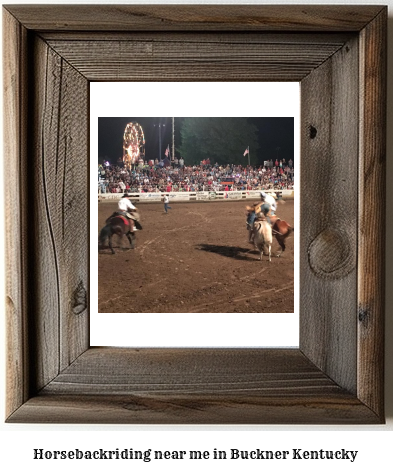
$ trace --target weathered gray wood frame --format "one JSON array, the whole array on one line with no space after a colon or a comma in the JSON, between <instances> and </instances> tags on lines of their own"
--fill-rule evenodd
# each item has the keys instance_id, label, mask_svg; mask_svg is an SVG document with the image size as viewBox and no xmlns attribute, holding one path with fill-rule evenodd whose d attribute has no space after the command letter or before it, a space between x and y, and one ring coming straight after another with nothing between
<instances>
[{"instance_id":1,"label":"weathered gray wood frame","mask_svg":"<svg viewBox=\"0 0 393 474\"><path fill-rule=\"evenodd\" d=\"M142 6L12 5L3 7L4 43L4 141L7 260L7 405L7 422L57 423L383 423L384 235L385 166L386 39L387 7L377 6ZM90 347L88 306L89 268L88 245L89 81L121 81L248 81L300 81L302 98L300 199L301 203L301 285L300 348L292 350L239 349L130 349Z\"/></svg>"}]
</instances>

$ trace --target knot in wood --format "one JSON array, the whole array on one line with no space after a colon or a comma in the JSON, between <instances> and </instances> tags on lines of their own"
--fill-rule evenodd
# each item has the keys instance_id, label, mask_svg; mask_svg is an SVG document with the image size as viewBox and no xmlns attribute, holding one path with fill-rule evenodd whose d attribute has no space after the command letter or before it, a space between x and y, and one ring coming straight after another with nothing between
<instances>
[{"instance_id":1,"label":"knot in wood","mask_svg":"<svg viewBox=\"0 0 393 474\"><path fill-rule=\"evenodd\" d=\"M82 281L81 281L74 292L73 297L73 313L77 315L81 313L86 309L87 305L87 293Z\"/></svg>"},{"instance_id":2,"label":"knot in wood","mask_svg":"<svg viewBox=\"0 0 393 474\"><path fill-rule=\"evenodd\" d=\"M367 325L370 315L369 309L360 307L358 313L358 318L359 322L363 324L363 326L367 326Z\"/></svg>"},{"instance_id":3,"label":"knot in wood","mask_svg":"<svg viewBox=\"0 0 393 474\"><path fill-rule=\"evenodd\" d=\"M331 279L338 279L350 273L355 266L355 261L353 252L351 248L350 240L344 231L328 228L319 233L316 237L310 244L308 248L309 265L314 273L319 277Z\"/></svg>"},{"instance_id":4,"label":"knot in wood","mask_svg":"<svg viewBox=\"0 0 393 474\"><path fill-rule=\"evenodd\" d=\"M310 139L314 139L317 135L317 130L314 126L310 125L309 129L310 135Z\"/></svg>"}]
</instances>

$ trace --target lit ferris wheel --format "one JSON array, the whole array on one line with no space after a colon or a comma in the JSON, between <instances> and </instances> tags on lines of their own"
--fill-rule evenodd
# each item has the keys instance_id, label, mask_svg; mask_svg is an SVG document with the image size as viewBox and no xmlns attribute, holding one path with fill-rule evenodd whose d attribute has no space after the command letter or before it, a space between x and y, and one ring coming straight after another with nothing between
<instances>
[{"instance_id":1,"label":"lit ferris wheel","mask_svg":"<svg viewBox=\"0 0 393 474\"><path fill-rule=\"evenodd\" d=\"M135 122L127 123L124 133L123 144L123 161L126 167L130 169L133 165L137 164L140 160L144 161L145 157L145 139L143 131L141 125Z\"/></svg>"}]
</instances>

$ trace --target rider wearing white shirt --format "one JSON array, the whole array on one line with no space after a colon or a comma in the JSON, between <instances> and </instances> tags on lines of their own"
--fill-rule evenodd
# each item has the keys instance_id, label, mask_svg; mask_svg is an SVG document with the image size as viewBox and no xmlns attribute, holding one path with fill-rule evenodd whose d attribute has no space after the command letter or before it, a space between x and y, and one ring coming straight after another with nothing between
<instances>
[{"instance_id":1,"label":"rider wearing white shirt","mask_svg":"<svg viewBox=\"0 0 393 474\"><path fill-rule=\"evenodd\" d=\"M128 210L135 210L136 208L132 203L128 194L124 194L118 203L118 209L122 211L128 213Z\"/></svg>"},{"instance_id":2,"label":"rider wearing white shirt","mask_svg":"<svg viewBox=\"0 0 393 474\"><path fill-rule=\"evenodd\" d=\"M263 205L261 206L261 210L265 216L266 216L269 223L271 223L270 218L270 216L274 216L276 212L277 206L276 200L273 196L262 191L260 194L261 194L261 198L263 202Z\"/></svg>"},{"instance_id":3,"label":"rider wearing white shirt","mask_svg":"<svg viewBox=\"0 0 393 474\"><path fill-rule=\"evenodd\" d=\"M261 196L263 203L261 207L261 210L266 217L267 221L271 224L270 216L274 216L276 213L277 208L277 204L276 201L272 195L268 194L267 194L263 191L261 191Z\"/></svg>"},{"instance_id":4,"label":"rider wearing white shirt","mask_svg":"<svg viewBox=\"0 0 393 474\"><path fill-rule=\"evenodd\" d=\"M134 219L135 217L131 215L129 211L137 211L137 209L132 203L130 200L130 197L126 192L122 197L118 203L118 208L121 214L122 214L129 219L129 223L131 232L135 231Z\"/></svg>"},{"instance_id":5,"label":"rider wearing white shirt","mask_svg":"<svg viewBox=\"0 0 393 474\"><path fill-rule=\"evenodd\" d=\"M270 194L266 194L266 193L262 191L261 194L262 200L266 203L270 205L272 213L272 215L274 215L277 208L277 204L275 198Z\"/></svg>"}]
</instances>

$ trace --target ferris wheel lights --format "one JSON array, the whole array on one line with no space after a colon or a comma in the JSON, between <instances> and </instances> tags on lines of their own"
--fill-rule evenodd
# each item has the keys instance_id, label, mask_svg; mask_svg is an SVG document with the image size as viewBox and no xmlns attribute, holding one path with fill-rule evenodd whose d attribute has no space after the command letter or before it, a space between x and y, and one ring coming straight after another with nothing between
<instances>
[{"instance_id":1,"label":"ferris wheel lights","mask_svg":"<svg viewBox=\"0 0 393 474\"><path fill-rule=\"evenodd\" d=\"M123 137L123 160L126 166L130 167L134 164L139 160L143 160L145 155L145 140L143 130L139 123L133 122L127 124Z\"/></svg>"}]
</instances>

